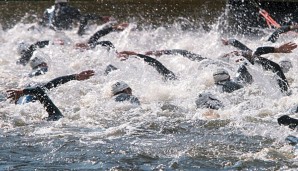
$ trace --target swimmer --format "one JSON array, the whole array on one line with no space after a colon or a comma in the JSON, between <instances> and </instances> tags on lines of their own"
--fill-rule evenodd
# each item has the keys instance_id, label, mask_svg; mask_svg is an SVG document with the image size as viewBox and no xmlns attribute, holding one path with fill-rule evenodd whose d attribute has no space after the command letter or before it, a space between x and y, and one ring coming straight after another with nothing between
<instances>
[{"instance_id":1,"label":"swimmer","mask_svg":"<svg viewBox=\"0 0 298 171\"><path fill-rule=\"evenodd\" d=\"M51 100L48 96L45 91L49 90L62 84L64 84L72 80L77 80L79 81L88 79L95 74L93 70L88 70L86 71L80 72L79 74L75 74L59 77L52 80L45 84L38 85L33 87L29 87L24 89L18 90L7 90L8 94L7 98L12 100L17 104L24 104L29 102L33 102L37 100L44 105L44 107L49 115L47 119L49 121L54 121L58 120L63 116L60 111Z\"/></svg>"},{"instance_id":2,"label":"swimmer","mask_svg":"<svg viewBox=\"0 0 298 171\"><path fill-rule=\"evenodd\" d=\"M128 85L128 84L122 81L119 81L112 85L112 94L116 102L121 102L128 101L132 104L140 105L138 98L133 95L132 94L132 90Z\"/></svg>"},{"instance_id":3,"label":"swimmer","mask_svg":"<svg viewBox=\"0 0 298 171\"><path fill-rule=\"evenodd\" d=\"M289 87L288 81L287 80L279 64L276 63L270 60L263 57L261 57L261 55L271 53L292 53L293 50L297 48L297 44L291 42L280 45L282 46L277 47L273 47L269 46L265 47L261 47L257 48L255 52L253 54L253 51L237 40L233 39L228 40L222 39L223 44L226 45L232 45L237 48L241 50L242 51L237 51L233 52L233 54L240 55L244 57L252 64L257 64L261 66L264 70L269 70L279 76L279 80L278 78L277 81L281 91L284 93L288 93Z\"/></svg>"}]
</instances>

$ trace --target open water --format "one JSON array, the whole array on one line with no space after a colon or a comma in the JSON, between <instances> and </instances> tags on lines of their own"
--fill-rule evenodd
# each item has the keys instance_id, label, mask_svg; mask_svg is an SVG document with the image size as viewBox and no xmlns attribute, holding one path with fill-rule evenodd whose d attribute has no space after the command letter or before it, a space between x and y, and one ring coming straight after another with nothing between
<instances>
[{"instance_id":1,"label":"open water","mask_svg":"<svg viewBox=\"0 0 298 171\"><path fill-rule=\"evenodd\" d=\"M157 59L178 76L178 80L165 82L155 69L138 59L133 57L121 62L114 51L108 52L104 48L98 47L93 50L81 51L74 48L74 43L87 41L89 37L103 26L92 23L86 35L81 37L76 34L76 29L59 33L49 29L27 30L32 26L36 26L34 12L38 17L46 7L52 4L50 2L22 2L22 8L30 8L34 11L24 15L23 20L2 19L3 29L0 30L0 90L4 95L6 90L14 88L22 88L30 82L46 82L56 77L80 72L84 70L93 69L97 74L90 79L83 81L72 81L47 92L50 97L66 117L56 122L48 122L41 120L48 115L39 102L22 105L16 105L7 101L0 102L0 170L296 170L298 166L298 159L293 147L285 143L285 137L290 135L298 136L297 132L278 125L277 118L286 113L298 102L298 81L294 74L298 72L297 49L291 54L272 54L265 56L277 62L284 57L291 59L294 66L287 75L293 95L285 96L281 94L274 80L274 75L250 64L249 69L256 80L253 84L231 94L220 93L215 89L212 74L218 67L225 67L233 77L239 65L235 61L238 57L232 58L228 61L221 60L220 56L236 49L222 45L220 39L229 36L222 33L222 18L226 11L221 1L213 1L212 5L199 5L195 2L187 2L193 10L190 18L180 15L167 15L167 22L157 22L151 14L162 14L157 12L148 13L148 20L140 15L136 20L128 10L127 17L122 13L121 21L127 19L130 23L129 27L122 32L114 32L100 39L112 41L118 51L128 50L142 53L150 50L171 49L185 49L210 59L199 62L191 61L178 55L162 56ZM33 43L40 40L54 40L67 37L72 41L67 45L50 45L36 52L44 54L50 67L48 74L34 78L27 77L31 67L15 65L19 56L16 51L18 43L22 41ZM127 82L133 90L133 94L141 100L140 108L126 103L115 103L111 97L111 85L120 80ZM253 49L265 45L276 46L289 41L298 43L296 35L284 35L274 44L265 41L273 30L263 29L264 36L247 36L232 35ZM225 104L225 108L217 111L205 109L196 109L195 100L202 91L212 92ZM16 9L17 1L1 3L1 13L8 15L12 9ZM108 64L112 64L120 69L106 76L103 71ZM218 9L216 13L211 12L209 17L199 17L196 12L205 10L214 11L212 6ZM80 1L72 3L87 12L87 6L80 5ZM200 22L209 23L207 30ZM114 2L113 5L118 7L122 4ZM164 6L159 0L156 6ZM129 2L121 5L128 8ZM148 21L155 21L153 27ZM297 118L297 114L290 115Z\"/></svg>"}]
</instances>

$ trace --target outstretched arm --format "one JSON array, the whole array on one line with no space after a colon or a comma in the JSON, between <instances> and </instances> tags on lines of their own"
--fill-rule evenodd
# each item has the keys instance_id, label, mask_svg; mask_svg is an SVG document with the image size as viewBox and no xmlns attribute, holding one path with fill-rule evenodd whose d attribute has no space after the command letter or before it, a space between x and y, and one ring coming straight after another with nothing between
<instances>
[{"instance_id":1,"label":"outstretched arm","mask_svg":"<svg viewBox=\"0 0 298 171\"><path fill-rule=\"evenodd\" d=\"M151 55L160 56L164 54L169 55L181 55L193 61L200 61L204 59L207 59L201 56L201 55L190 52L186 50L177 49L173 49L171 50L165 50L149 51L144 54L147 55Z\"/></svg>"},{"instance_id":2,"label":"outstretched arm","mask_svg":"<svg viewBox=\"0 0 298 171\"><path fill-rule=\"evenodd\" d=\"M298 25L290 25L292 26L285 25L287 26L283 26L279 28L275 31L273 33L268 39L268 41L271 41L272 43L276 42L279 37L280 34L288 32L292 30L298 29Z\"/></svg>"},{"instance_id":3,"label":"outstretched arm","mask_svg":"<svg viewBox=\"0 0 298 171\"><path fill-rule=\"evenodd\" d=\"M92 70L86 70L88 71L84 71L78 74L69 75L56 78L50 81L44 85L41 87L43 87L49 90L50 89L58 86L62 84L64 84L72 80L77 80L79 81L88 79L96 73Z\"/></svg>"},{"instance_id":4,"label":"outstretched arm","mask_svg":"<svg viewBox=\"0 0 298 171\"><path fill-rule=\"evenodd\" d=\"M286 43L278 47L270 47L272 46L265 47L261 47L257 48L255 52L254 51L254 56L259 56L264 54L273 53L292 53L292 49L293 50L297 48L297 44L295 43L290 42Z\"/></svg>"},{"instance_id":5,"label":"outstretched arm","mask_svg":"<svg viewBox=\"0 0 298 171\"><path fill-rule=\"evenodd\" d=\"M102 29L98 31L92 36L90 38L87 43L88 43L91 48L92 48L96 46L96 42L102 37L114 31L123 31L128 25L128 23L121 23L121 24L113 26L110 26Z\"/></svg>"},{"instance_id":6,"label":"outstretched arm","mask_svg":"<svg viewBox=\"0 0 298 171\"><path fill-rule=\"evenodd\" d=\"M48 40L45 41L39 41L29 46L29 48L22 54L20 59L16 62L19 64L21 64L25 66L29 61L33 54L33 52L38 48L36 47L43 48L50 43L49 42Z\"/></svg>"},{"instance_id":7,"label":"outstretched arm","mask_svg":"<svg viewBox=\"0 0 298 171\"><path fill-rule=\"evenodd\" d=\"M123 51L118 53L118 57L123 59L127 59L129 55L135 55L141 58L150 65L154 67L158 72L159 73L167 80L176 80L177 78L173 72L169 70L161 63L157 60L148 56L131 51Z\"/></svg>"},{"instance_id":8,"label":"outstretched arm","mask_svg":"<svg viewBox=\"0 0 298 171\"><path fill-rule=\"evenodd\" d=\"M141 58L150 65L154 67L158 72L159 73L167 80L176 80L177 78L173 72L169 70L161 63L157 60L148 56L141 54L137 54L137 56Z\"/></svg>"},{"instance_id":9,"label":"outstretched arm","mask_svg":"<svg viewBox=\"0 0 298 171\"><path fill-rule=\"evenodd\" d=\"M228 39L228 40L223 38L221 39L223 44L226 45L231 45L235 47L240 50L245 51L253 51L250 49L245 45L239 41L235 39Z\"/></svg>"}]
</instances>

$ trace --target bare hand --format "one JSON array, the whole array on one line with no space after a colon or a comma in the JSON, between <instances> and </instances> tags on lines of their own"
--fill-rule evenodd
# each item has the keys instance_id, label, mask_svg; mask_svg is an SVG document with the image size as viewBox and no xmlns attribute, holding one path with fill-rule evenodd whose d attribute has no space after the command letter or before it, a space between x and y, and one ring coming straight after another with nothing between
<instances>
[{"instance_id":1,"label":"bare hand","mask_svg":"<svg viewBox=\"0 0 298 171\"><path fill-rule=\"evenodd\" d=\"M88 79L96 73L92 70L86 70L88 71L84 71L78 74L76 74L76 80L80 80L79 81Z\"/></svg>"},{"instance_id":2,"label":"bare hand","mask_svg":"<svg viewBox=\"0 0 298 171\"><path fill-rule=\"evenodd\" d=\"M114 26L113 27L112 25L113 29L120 31L124 31L123 30L128 27L129 24L127 23L122 23Z\"/></svg>"},{"instance_id":3,"label":"bare hand","mask_svg":"<svg viewBox=\"0 0 298 171\"><path fill-rule=\"evenodd\" d=\"M113 21L115 19L113 17L107 16L103 16L101 17L102 21L106 23L106 22Z\"/></svg>"},{"instance_id":4,"label":"bare hand","mask_svg":"<svg viewBox=\"0 0 298 171\"><path fill-rule=\"evenodd\" d=\"M122 51L118 53L121 54L132 55L136 55L139 54L133 51Z\"/></svg>"},{"instance_id":5,"label":"bare hand","mask_svg":"<svg viewBox=\"0 0 298 171\"><path fill-rule=\"evenodd\" d=\"M76 43L75 46L76 49L89 49L90 48L88 44L86 43Z\"/></svg>"},{"instance_id":6,"label":"bare hand","mask_svg":"<svg viewBox=\"0 0 298 171\"><path fill-rule=\"evenodd\" d=\"M286 43L277 48L275 48L275 52L278 53L292 53L292 49L293 51L296 47L297 49L297 45L296 43L288 42L290 43Z\"/></svg>"},{"instance_id":7,"label":"bare hand","mask_svg":"<svg viewBox=\"0 0 298 171\"><path fill-rule=\"evenodd\" d=\"M221 40L224 46L225 45L229 45L228 40L223 38L221 38Z\"/></svg>"},{"instance_id":8,"label":"bare hand","mask_svg":"<svg viewBox=\"0 0 298 171\"><path fill-rule=\"evenodd\" d=\"M23 96L23 90L7 90L8 96L7 98L12 100L16 103L18 99L22 96Z\"/></svg>"}]
</instances>

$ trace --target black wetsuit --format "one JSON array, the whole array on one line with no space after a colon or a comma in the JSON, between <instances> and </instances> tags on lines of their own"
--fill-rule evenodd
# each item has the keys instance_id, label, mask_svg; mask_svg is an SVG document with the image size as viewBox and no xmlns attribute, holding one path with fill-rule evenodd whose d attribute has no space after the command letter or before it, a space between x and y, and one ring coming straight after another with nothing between
<instances>
[{"instance_id":1,"label":"black wetsuit","mask_svg":"<svg viewBox=\"0 0 298 171\"><path fill-rule=\"evenodd\" d=\"M120 93L120 94L115 95L115 101L118 102L123 102L127 101L131 103L131 104L140 105L140 102L137 97L134 96L129 94L124 93Z\"/></svg>"},{"instance_id":2,"label":"black wetsuit","mask_svg":"<svg viewBox=\"0 0 298 171\"><path fill-rule=\"evenodd\" d=\"M98 42L98 41L100 38L114 31L115 31L112 26L107 26L109 27L106 27L98 31L89 38L88 43L91 48L93 48L97 45L108 46L112 46L110 47L114 48L114 45L110 42L111 43L106 43L110 41L106 41Z\"/></svg>"},{"instance_id":3,"label":"black wetsuit","mask_svg":"<svg viewBox=\"0 0 298 171\"><path fill-rule=\"evenodd\" d=\"M32 56L34 52L37 48L43 48L47 45L49 45L49 41L47 40L43 41L39 41L31 45L23 52L22 51L21 57L22 58L18 59L17 64L21 64L25 66L30 60L30 59Z\"/></svg>"},{"instance_id":4,"label":"black wetsuit","mask_svg":"<svg viewBox=\"0 0 298 171\"><path fill-rule=\"evenodd\" d=\"M162 54L171 55L182 55L182 56L187 58L193 61L200 61L206 59L206 58L201 56L201 55L190 52L186 50L178 49L173 49L171 50L164 50L163 49Z\"/></svg>"},{"instance_id":5,"label":"black wetsuit","mask_svg":"<svg viewBox=\"0 0 298 171\"><path fill-rule=\"evenodd\" d=\"M278 120L278 124L281 125L289 126L289 128L294 129L298 126L298 120L290 117L288 115L284 115L280 117L276 120Z\"/></svg>"},{"instance_id":6,"label":"black wetsuit","mask_svg":"<svg viewBox=\"0 0 298 171\"><path fill-rule=\"evenodd\" d=\"M78 35L83 35L84 33L89 20L92 20L103 19L102 17L94 14L81 14L80 10L71 6L70 6L66 3L59 3L52 6L52 9L49 9L45 11L42 19L43 20L39 23L44 26L47 26L54 29L55 30L65 30L72 29L72 27L74 23L74 21L79 21L80 25L79 26Z\"/></svg>"},{"instance_id":7,"label":"black wetsuit","mask_svg":"<svg viewBox=\"0 0 298 171\"><path fill-rule=\"evenodd\" d=\"M177 78L173 72L168 69L161 63L157 60L151 57L141 54L137 54L138 57L141 58L150 65L154 67L157 71L158 73L162 75L165 80L176 80ZM105 75L108 75L110 72L119 69L114 66L110 64L110 65L107 66L105 70Z\"/></svg>"},{"instance_id":8,"label":"black wetsuit","mask_svg":"<svg viewBox=\"0 0 298 171\"><path fill-rule=\"evenodd\" d=\"M37 67L35 68L30 72L29 77L33 77L45 74L48 70L48 67L47 66L43 67L44 66L40 67Z\"/></svg>"},{"instance_id":9,"label":"black wetsuit","mask_svg":"<svg viewBox=\"0 0 298 171\"><path fill-rule=\"evenodd\" d=\"M151 57L141 54L137 54L137 56L141 58L150 65L154 67L158 72L160 74L164 77L165 80L176 80L177 78L173 72L169 70L161 63L157 60Z\"/></svg>"},{"instance_id":10,"label":"black wetsuit","mask_svg":"<svg viewBox=\"0 0 298 171\"><path fill-rule=\"evenodd\" d=\"M56 78L41 86L32 87L26 88L23 90L24 95L28 95L33 96L32 101L33 102L37 100L41 102L49 115L50 116L46 119L48 120L52 120L54 121L59 119L63 116L60 111L51 100L47 95L45 92L46 91L65 83L66 83L72 80L76 80L76 76L74 73L73 75L69 75Z\"/></svg>"},{"instance_id":11,"label":"black wetsuit","mask_svg":"<svg viewBox=\"0 0 298 171\"><path fill-rule=\"evenodd\" d=\"M27 88L23 90L24 95L33 95L38 100L42 103L48 114L48 117L45 119L48 121L56 121L63 117L62 113L60 111L55 105L45 92L41 87L36 87L32 88Z\"/></svg>"},{"instance_id":12,"label":"black wetsuit","mask_svg":"<svg viewBox=\"0 0 298 171\"><path fill-rule=\"evenodd\" d=\"M289 85L287 80L280 66L276 63L266 58L261 57L261 55L270 53L274 53L274 47L260 47L256 49L256 50L253 54L253 60L250 58L246 58L253 64L259 64L263 69L272 71L274 73L279 76L280 79L277 80L281 91L283 92L287 92L289 88ZM251 51L251 52L253 51L237 40L233 39L231 39L227 42L235 47L243 51Z\"/></svg>"},{"instance_id":13,"label":"black wetsuit","mask_svg":"<svg viewBox=\"0 0 298 171\"><path fill-rule=\"evenodd\" d=\"M288 32L291 30L290 25L286 25L284 26L283 26L279 28L271 34L269 38L268 37L268 41L271 41L272 43L276 42L279 37L280 34Z\"/></svg>"}]
</instances>

